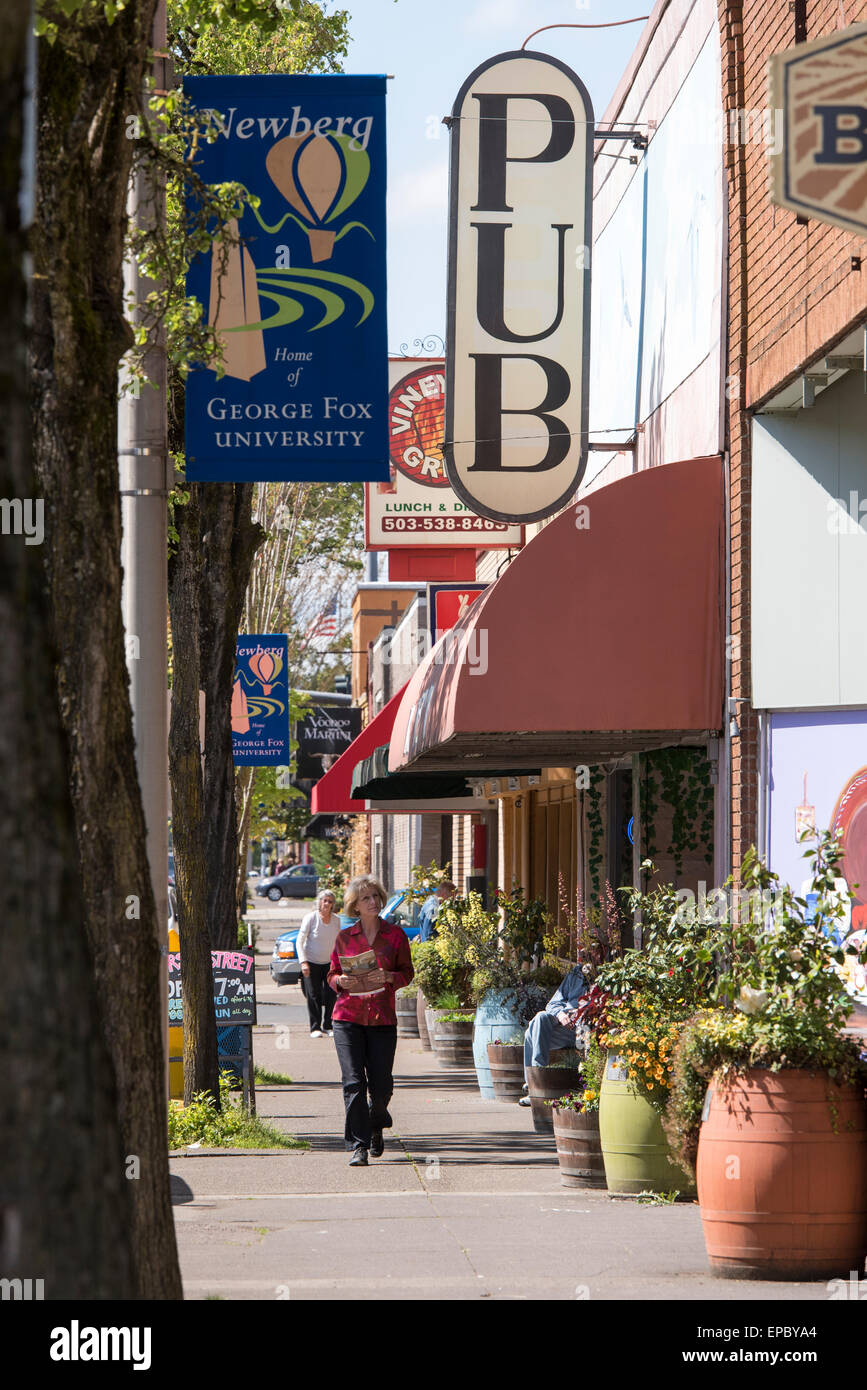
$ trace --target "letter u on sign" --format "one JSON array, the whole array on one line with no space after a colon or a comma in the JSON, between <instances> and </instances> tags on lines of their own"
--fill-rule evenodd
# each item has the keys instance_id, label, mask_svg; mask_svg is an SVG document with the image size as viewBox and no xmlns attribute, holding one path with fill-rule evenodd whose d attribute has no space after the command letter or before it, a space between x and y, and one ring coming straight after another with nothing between
<instances>
[{"instance_id":1,"label":"letter u on sign","mask_svg":"<svg viewBox=\"0 0 867 1390\"><path fill-rule=\"evenodd\" d=\"M535 521L556 512L574 495L586 467L588 411L591 218L594 117L590 97L576 74L552 57L520 51L497 56L475 70L460 89L452 114L445 451L449 480L461 499L476 512L503 522Z\"/></svg>"}]
</instances>

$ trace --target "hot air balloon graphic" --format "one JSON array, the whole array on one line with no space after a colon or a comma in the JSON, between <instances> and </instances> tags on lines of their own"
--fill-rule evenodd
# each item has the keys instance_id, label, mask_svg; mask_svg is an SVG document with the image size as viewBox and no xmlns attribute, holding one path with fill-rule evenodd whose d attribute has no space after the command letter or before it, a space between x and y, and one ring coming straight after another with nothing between
<instances>
[{"instance_id":1,"label":"hot air balloon graphic","mask_svg":"<svg viewBox=\"0 0 867 1390\"><path fill-rule=\"evenodd\" d=\"M231 726L233 733L244 734L249 733L250 727L247 699L241 684L240 679L236 679L233 686L231 706Z\"/></svg>"},{"instance_id":2,"label":"hot air balloon graphic","mask_svg":"<svg viewBox=\"0 0 867 1390\"><path fill-rule=\"evenodd\" d=\"M263 693L266 697L270 694L274 680L282 668L282 658L262 650L251 657L249 663L250 669L254 676L261 682Z\"/></svg>"},{"instance_id":3,"label":"hot air balloon graphic","mask_svg":"<svg viewBox=\"0 0 867 1390\"><path fill-rule=\"evenodd\" d=\"M354 226L370 231L359 222L350 223L339 230L330 226L358 197L367 183L370 170L369 156L349 135L319 134L311 133L299 137L289 136L275 142L266 158L267 172L280 193L299 215L296 219L307 230L313 263L328 260L332 255L335 242Z\"/></svg>"},{"instance_id":4,"label":"hot air balloon graphic","mask_svg":"<svg viewBox=\"0 0 867 1390\"><path fill-rule=\"evenodd\" d=\"M240 244L222 245L215 244L211 253L211 267L209 323L217 332L223 353L223 365L226 376L248 381L267 366L262 329L252 326L261 323L261 317L255 265L248 250ZM234 219L226 225L234 238L238 238L238 222Z\"/></svg>"}]
</instances>

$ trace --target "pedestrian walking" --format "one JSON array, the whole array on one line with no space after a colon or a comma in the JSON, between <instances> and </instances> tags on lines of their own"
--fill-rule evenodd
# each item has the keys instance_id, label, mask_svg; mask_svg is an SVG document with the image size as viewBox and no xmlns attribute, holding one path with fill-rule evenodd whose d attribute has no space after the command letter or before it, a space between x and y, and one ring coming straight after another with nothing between
<instances>
[{"instance_id":1,"label":"pedestrian walking","mask_svg":"<svg viewBox=\"0 0 867 1390\"><path fill-rule=\"evenodd\" d=\"M383 919L380 914L388 898L383 886L375 877L364 875L351 880L344 896L344 915L357 916L357 920L337 934L328 981L338 996L333 1011L334 1040L341 1068L346 1116L344 1137L346 1149L353 1151L349 1166L366 1166L369 1154L378 1158L384 1150L383 1131L393 1126L388 1107L393 1091L393 1065L397 1039L395 991L411 982L414 974L408 940L401 928ZM349 958L371 950L376 964L360 974L348 968Z\"/></svg>"},{"instance_id":2,"label":"pedestrian walking","mask_svg":"<svg viewBox=\"0 0 867 1390\"><path fill-rule=\"evenodd\" d=\"M323 889L317 896L315 909L304 917L298 934L296 946L302 974L302 988L307 1002L311 1037L332 1036L332 1012L336 997L328 982L332 951L339 931L339 916L336 911L336 898L331 890Z\"/></svg>"}]
</instances>

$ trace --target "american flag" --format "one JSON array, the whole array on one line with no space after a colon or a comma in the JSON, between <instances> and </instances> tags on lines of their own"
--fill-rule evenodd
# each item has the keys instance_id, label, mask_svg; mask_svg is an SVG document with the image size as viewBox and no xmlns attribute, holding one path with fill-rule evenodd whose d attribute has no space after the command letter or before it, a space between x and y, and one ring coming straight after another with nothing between
<instances>
[{"instance_id":1,"label":"american flag","mask_svg":"<svg viewBox=\"0 0 867 1390\"><path fill-rule=\"evenodd\" d=\"M337 598L335 597L324 607L308 629L305 638L305 644L320 639L333 639L337 633Z\"/></svg>"}]
</instances>

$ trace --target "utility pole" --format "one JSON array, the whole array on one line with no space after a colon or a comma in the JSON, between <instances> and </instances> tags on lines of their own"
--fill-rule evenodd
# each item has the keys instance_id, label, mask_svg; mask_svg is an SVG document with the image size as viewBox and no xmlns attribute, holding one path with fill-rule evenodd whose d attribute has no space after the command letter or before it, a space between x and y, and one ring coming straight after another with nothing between
<instances>
[{"instance_id":1,"label":"utility pole","mask_svg":"<svg viewBox=\"0 0 867 1390\"><path fill-rule=\"evenodd\" d=\"M119 467L122 522L123 612L138 775L146 823L148 860L156 905L158 944L165 955L168 943L168 703L166 669L167 629L167 495L172 482L167 443L167 375L164 332L160 330L147 353L144 368L151 384L120 398L118 428ZM128 208L131 225L146 229L165 222L165 194L153 169L146 159L138 163L131 183ZM154 21L152 45L156 55L153 72L158 91L167 89L166 0L158 0ZM125 265L124 292L135 305L143 303L156 284L142 275L132 257ZM163 1044L168 1068L167 967L161 977ZM137 308L130 315L134 327L142 316Z\"/></svg>"}]
</instances>

